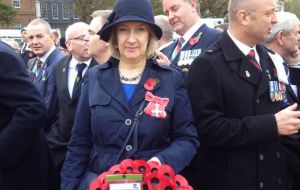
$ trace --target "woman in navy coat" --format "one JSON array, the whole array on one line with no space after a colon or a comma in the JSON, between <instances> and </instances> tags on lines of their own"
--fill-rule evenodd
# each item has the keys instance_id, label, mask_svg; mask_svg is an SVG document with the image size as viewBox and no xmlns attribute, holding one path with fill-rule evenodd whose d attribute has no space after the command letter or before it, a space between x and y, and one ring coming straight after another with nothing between
<instances>
[{"instance_id":1,"label":"woman in navy coat","mask_svg":"<svg viewBox=\"0 0 300 190\"><path fill-rule=\"evenodd\" d=\"M181 74L171 68L158 65L154 58L157 40L161 37L162 31L154 22L152 6L148 0L118 0L110 17L100 32L101 39L110 43L113 57L107 63L97 66L90 70L83 84L74 127L62 171L62 189L86 189L90 181L101 173L107 170L113 165L126 158L150 160L169 165L177 172L187 166L196 153L199 142L192 117L191 108L183 82ZM132 128L132 135L125 141Z\"/></svg>"}]
</instances>

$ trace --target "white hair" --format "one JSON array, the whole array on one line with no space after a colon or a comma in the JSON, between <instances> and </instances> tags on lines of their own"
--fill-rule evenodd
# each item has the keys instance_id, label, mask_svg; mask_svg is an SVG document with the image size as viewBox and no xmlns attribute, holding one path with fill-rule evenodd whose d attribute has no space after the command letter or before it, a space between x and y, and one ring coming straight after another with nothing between
<instances>
[{"instance_id":1,"label":"white hair","mask_svg":"<svg viewBox=\"0 0 300 190\"><path fill-rule=\"evenodd\" d=\"M278 12L276 13L277 19L277 23L272 27L272 31L270 36L266 41L266 43L270 43L274 41L278 32L282 32L287 35L292 31L295 25L299 25L300 24L299 20L295 14L288 12Z\"/></svg>"}]
</instances>

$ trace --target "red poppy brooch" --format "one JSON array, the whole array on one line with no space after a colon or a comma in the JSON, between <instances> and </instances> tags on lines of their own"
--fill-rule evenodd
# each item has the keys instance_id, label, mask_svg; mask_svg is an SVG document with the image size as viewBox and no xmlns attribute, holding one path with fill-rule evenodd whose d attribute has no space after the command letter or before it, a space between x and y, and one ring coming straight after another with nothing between
<instances>
[{"instance_id":1,"label":"red poppy brooch","mask_svg":"<svg viewBox=\"0 0 300 190\"><path fill-rule=\"evenodd\" d=\"M149 102L149 103L144 110L145 114L146 114L152 117L163 119L167 117L167 113L166 113L165 109L169 102L169 98L164 98L157 96L153 95L150 91L152 91L158 82L159 81L152 78L148 78L145 83L144 86L144 87L147 91L145 95L145 100Z\"/></svg>"},{"instance_id":2,"label":"red poppy brooch","mask_svg":"<svg viewBox=\"0 0 300 190\"><path fill-rule=\"evenodd\" d=\"M199 43L197 42L201 39L202 33L203 32L200 33L196 36L190 39L189 42L190 45L195 45L197 43Z\"/></svg>"},{"instance_id":3,"label":"red poppy brooch","mask_svg":"<svg viewBox=\"0 0 300 190\"><path fill-rule=\"evenodd\" d=\"M149 78L145 81L144 88L148 91L152 91L154 88L159 82L159 80L151 78Z\"/></svg>"}]
</instances>

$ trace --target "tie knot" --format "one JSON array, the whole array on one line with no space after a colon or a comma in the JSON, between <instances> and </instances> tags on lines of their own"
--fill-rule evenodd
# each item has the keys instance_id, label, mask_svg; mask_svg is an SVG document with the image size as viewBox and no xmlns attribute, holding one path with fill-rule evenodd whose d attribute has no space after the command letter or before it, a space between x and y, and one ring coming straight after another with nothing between
<instances>
[{"instance_id":1,"label":"tie knot","mask_svg":"<svg viewBox=\"0 0 300 190\"><path fill-rule=\"evenodd\" d=\"M182 44L185 40L183 39L185 38L181 37L178 39L178 43Z\"/></svg>"},{"instance_id":2,"label":"tie knot","mask_svg":"<svg viewBox=\"0 0 300 190\"><path fill-rule=\"evenodd\" d=\"M80 73L80 75L86 66L86 64L84 63L78 63L76 66L78 73Z\"/></svg>"},{"instance_id":3,"label":"tie knot","mask_svg":"<svg viewBox=\"0 0 300 190\"><path fill-rule=\"evenodd\" d=\"M252 49L251 49L248 55L248 56L250 59L254 59L255 57L255 51Z\"/></svg>"}]
</instances>

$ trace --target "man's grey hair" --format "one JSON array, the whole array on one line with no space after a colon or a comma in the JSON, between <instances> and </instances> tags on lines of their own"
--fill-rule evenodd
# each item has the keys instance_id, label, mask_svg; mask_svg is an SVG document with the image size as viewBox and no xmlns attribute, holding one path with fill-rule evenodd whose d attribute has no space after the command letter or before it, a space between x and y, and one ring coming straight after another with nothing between
<instances>
[{"instance_id":1,"label":"man's grey hair","mask_svg":"<svg viewBox=\"0 0 300 190\"><path fill-rule=\"evenodd\" d=\"M163 32L162 38L163 38L170 41L173 40L173 32L172 28L169 23L168 17L164 15L157 15L153 18L155 18L155 22L162 30L162 34Z\"/></svg>"},{"instance_id":2,"label":"man's grey hair","mask_svg":"<svg viewBox=\"0 0 300 190\"><path fill-rule=\"evenodd\" d=\"M196 0L196 9L199 16L201 16L200 8L200 4L198 0ZM191 3L191 0L181 0L189 3ZM161 4L162 3L163 3L164 0L159 0Z\"/></svg>"},{"instance_id":3,"label":"man's grey hair","mask_svg":"<svg viewBox=\"0 0 300 190\"><path fill-rule=\"evenodd\" d=\"M76 31L80 28L84 28L84 27L88 28L89 26L89 25L83 22L77 22L75 23L74 23L71 25L67 27L65 34L66 41L70 40L73 36L74 38L73 34L77 32Z\"/></svg>"},{"instance_id":4,"label":"man's grey hair","mask_svg":"<svg viewBox=\"0 0 300 190\"><path fill-rule=\"evenodd\" d=\"M38 18L37 18L33 20L26 26L26 30L30 30L30 29L32 26L43 25L46 29L49 34L51 34L52 29L51 28L50 24L46 21L42 19Z\"/></svg>"},{"instance_id":5,"label":"man's grey hair","mask_svg":"<svg viewBox=\"0 0 300 190\"><path fill-rule=\"evenodd\" d=\"M276 35L280 32L283 32L284 35L289 35L295 26L300 24L299 20L295 14L288 12L278 12L276 13L277 19L277 23L272 27L272 31L270 36L266 41L266 43L270 43L274 41L276 39Z\"/></svg>"}]
</instances>

